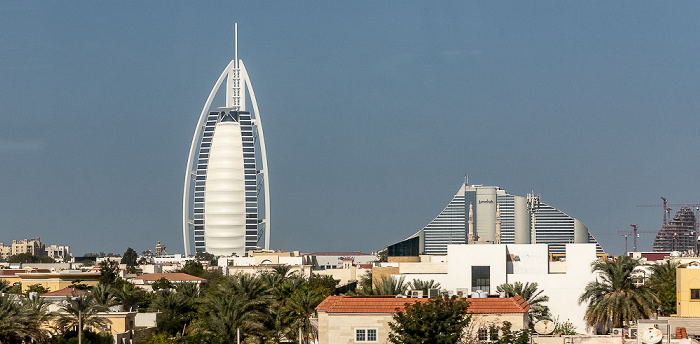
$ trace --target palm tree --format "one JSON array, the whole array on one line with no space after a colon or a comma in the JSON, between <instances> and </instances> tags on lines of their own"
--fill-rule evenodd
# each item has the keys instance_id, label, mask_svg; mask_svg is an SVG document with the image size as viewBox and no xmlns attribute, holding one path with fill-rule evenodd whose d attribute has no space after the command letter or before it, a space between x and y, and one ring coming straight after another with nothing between
<instances>
[{"instance_id":1,"label":"palm tree","mask_svg":"<svg viewBox=\"0 0 700 344\"><path fill-rule=\"evenodd\" d=\"M102 312L103 311L109 311L110 307L115 306L119 303L116 298L113 294L113 292L110 286L103 284L99 284L92 287L91 290L91 294L95 300L96 306L100 308Z\"/></svg>"},{"instance_id":2,"label":"palm tree","mask_svg":"<svg viewBox=\"0 0 700 344\"><path fill-rule=\"evenodd\" d=\"M192 300L199 298L201 291L199 285L193 282L180 282L175 284L175 289L177 293L187 298L194 299Z\"/></svg>"},{"instance_id":3,"label":"palm tree","mask_svg":"<svg viewBox=\"0 0 700 344\"><path fill-rule=\"evenodd\" d=\"M113 288L112 292L118 303L122 305L122 311L131 311L136 304L141 300L141 298L145 292L143 289L137 287L133 284L128 282L122 284L121 288Z\"/></svg>"},{"instance_id":4,"label":"palm tree","mask_svg":"<svg viewBox=\"0 0 700 344\"><path fill-rule=\"evenodd\" d=\"M283 309L283 313L288 320L291 330L289 334L293 339L297 329L301 328L304 340L301 343L308 343L310 333L316 338L316 330L311 326L310 316L315 310L316 306L322 302L325 297L321 291L305 287L304 288L296 289Z\"/></svg>"},{"instance_id":5,"label":"palm tree","mask_svg":"<svg viewBox=\"0 0 700 344\"><path fill-rule=\"evenodd\" d=\"M630 275L635 268L639 265L639 261L625 256L621 256L612 261L606 259L592 263L592 271L599 273L595 281L588 284L579 299L579 304L587 302L587 307L584 319L589 328L598 329L606 333L612 328L626 327L632 322L638 319L650 317L654 312L654 305L660 301L648 286L635 286L634 282Z\"/></svg>"},{"instance_id":6,"label":"palm tree","mask_svg":"<svg viewBox=\"0 0 700 344\"><path fill-rule=\"evenodd\" d=\"M22 308L29 314L31 333L28 338L36 342L43 342L48 341L50 335L49 330L44 326L47 324L55 317L55 313L49 311L50 303L46 301L43 297L32 297L28 298L22 299Z\"/></svg>"},{"instance_id":7,"label":"palm tree","mask_svg":"<svg viewBox=\"0 0 700 344\"><path fill-rule=\"evenodd\" d=\"M283 264L285 265L280 265L274 266L272 267L273 273L278 275L284 278L291 274L290 273L290 272L292 268L290 265Z\"/></svg>"},{"instance_id":8,"label":"palm tree","mask_svg":"<svg viewBox=\"0 0 700 344\"><path fill-rule=\"evenodd\" d=\"M161 312L162 316L158 318L157 326L160 331L165 332L171 335L183 334L185 328L194 317L196 309L195 307L196 299L182 293L173 291L169 289L162 289L157 292L156 297L150 306L150 310Z\"/></svg>"},{"instance_id":9,"label":"palm tree","mask_svg":"<svg viewBox=\"0 0 700 344\"><path fill-rule=\"evenodd\" d=\"M401 276L399 279L389 276L382 276L380 280L375 282L373 291L375 295L393 295L404 294L408 288L408 284L405 284L404 281L405 277Z\"/></svg>"},{"instance_id":10,"label":"palm tree","mask_svg":"<svg viewBox=\"0 0 700 344\"><path fill-rule=\"evenodd\" d=\"M513 284L505 283L496 287L496 291L505 293L507 297L513 297L517 295L521 296L530 306L528 325L531 329L534 325L534 322L546 319L550 319L551 315L548 307L544 304L549 301L549 297L545 295L542 295L543 290L538 290L538 284L527 282L524 284L521 282L514 282Z\"/></svg>"},{"instance_id":11,"label":"palm tree","mask_svg":"<svg viewBox=\"0 0 700 344\"><path fill-rule=\"evenodd\" d=\"M408 283L409 286L411 290L416 290L423 291L424 295L427 295L429 289L440 288L440 283L433 280L426 281L415 279L413 279L413 281Z\"/></svg>"},{"instance_id":12,"label":"palm tree","mask_svg":"<svg viewBox=\"0 0 700 344\"><path fill-rule=\"evenodd\" d=\"M245 338L257 335L263 331L264 312L260 311L260 301L246 298L231 294L214 295L209 294L204 299L200 307L200 311L198 321L193 325L195 333L211 334L223 343L232 343L236 341L237 335L237 331L240 330L241 340L245 340Z\"/></svg>"},{"instance_id":13,"label":"palm tree","mask_svg":"<svg viewBox=\"0 0 700 344\"><path fill-rule=\"evenodd\" d=\"M665 263L649 265L651 271L651 275L648 282L648 286L659 296L661 311L662 315L676 314L676 269L686 266L678 262L672 262L668 259Z\"/></svg>"},{"instance_id":14,"label":"palm tree","mask_svg":"<svg viewBox=\"0 0 700 344\"><path fill-rule=\"evenodd\" d=\"M241 338L252 337L256 336L260 337L264 336L264 327L265 315L270 313L270 309L273 299L272 288L261 277L245 274L238 274L226 278L212 290L204 298L199 308L200 314L199 320L193 326L196 333L212 334L226 342L235 341L237 328L241 333Z\"/></svg>"},{"instance_id":15,"label":"palm tree","mask_svg":"<svg viewBox=\"0 0 700 344\"><path fill-rule=\"evenodd\" d=\"M65 303L60 307L61 313L56 324L58 328L67 329L76 326L81 325L80 332L86 325L105 330L109 329L106 325L111 324L110 320L99 316L98 314L103 308L96 304L94 297L89 294L85 294L77 295L75 294L66 298Z\"/></svg>"},{"instance_id":16,"label":"palm tree","mask_svg":"<svg viewBox=\"0 0 700 344\"><path fill-rule=\"evenodd\" d=\"M50 320L53 315L47 311L48 305L43 298L21 299L15 295L2 295L0 298L0 343L14 343L31 342L44 343L48 341L48 330L42 326Z\"/></svg>"}]
</instances>

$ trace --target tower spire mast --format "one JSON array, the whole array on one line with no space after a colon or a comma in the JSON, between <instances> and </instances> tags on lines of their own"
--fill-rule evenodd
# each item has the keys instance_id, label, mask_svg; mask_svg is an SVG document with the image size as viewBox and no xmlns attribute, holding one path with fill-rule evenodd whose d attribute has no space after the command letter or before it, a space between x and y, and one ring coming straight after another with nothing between
<instances>
[{"instance_id":1,"label":"tower spire mast","mask_svg":"<svg viewBox=\"0 0 700 344\"><path fill-rule=\"evenodd\" d=\"M238 30L237 23L235 23L234 26L234 68L238 68L238 43Z\"/></svg>"}]
</instances>

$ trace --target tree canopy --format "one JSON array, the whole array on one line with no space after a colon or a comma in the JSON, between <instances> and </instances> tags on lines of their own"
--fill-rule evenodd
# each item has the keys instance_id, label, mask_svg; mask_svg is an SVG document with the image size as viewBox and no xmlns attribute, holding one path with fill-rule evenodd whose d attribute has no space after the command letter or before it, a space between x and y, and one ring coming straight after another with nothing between
<instances>
[{"instance_id":1,"label":"tree canopy","mask_svg":"<svg viewBox=\"0 0 700 344\"><path fill-rule=\"evenodd\" d=\"M439 298L432 298L410 304L406 304L405 309L395 313L389 325L392 331L389 335L389 342L397 344L413 344L424 343L447 344L458 343L464 334L464 330L471 320L471 316L467 314L469 303L465 300L454 298L447 299Z\"/></svg>"},{"instance_id":2,"label":"tree canopy","mask_svg":"<svg viewBox=\"0 0 700 344\"><path fill-rule=\"evenodd\" d=\"M619 256L614 261L606 260L597 261L592 264L592 270L599 273L597 280L588 284L579 299L579 303L588 303L584 318L588 327L594 329L601 329L605 334L612 328L618 328L627 327L631 323L641 318L649 318L655 311L655 305L659 302L658 298L648 286L643 285L637 286L631 276L634 269L640 265L639 261L626 256Z\"/></svg>"}]
</instances>

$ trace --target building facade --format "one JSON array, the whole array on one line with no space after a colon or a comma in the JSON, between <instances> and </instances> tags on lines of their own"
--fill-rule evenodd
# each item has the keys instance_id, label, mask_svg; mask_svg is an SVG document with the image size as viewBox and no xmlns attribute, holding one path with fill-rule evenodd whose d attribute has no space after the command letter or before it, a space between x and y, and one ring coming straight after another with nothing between
<instances>
[{"instance_id":1,"label":"building facade","mask_svg":"<svg viewBox=\"0 0 700 344\"><path fill-rule=\"evenodd\" d=\"M269 184L264 137L257 104L248 74L242 61L238 59L236 45L236 56L225 68L211 92L200 115L190 149L186 172L183 196L183 236L186 256L198 252L208 252L218 256L244 256L248 250L255 249L262 240L265 249L269 248L270 225ZM225 105L211 112L212 102L226 80ZM246 109L247 96L252 106L252 112Z\"/></svg>"},{"instance_id":2,"label":"building facade","mask_svg":"<svg viewBox=\"0 0 700 344\"><path fill-rule=\"evenodd\" d=\"M422 229L402 242L389 246L389 255L408 255L417 256L416 252L420 254L443 255L447 253L447 244L548 244L550 254L565 254L565 245L571 243L595 243L598 253L604 253L603 249L582 222L547 204L537 201L535 206L528 204L528 198L510 194L496 186L470 185L465 182L440 214Z\"/></svg>"},{"instance_id":3,"label":"building facade","mask_svg":"<svg viewBox=\"0 0 700 344\"><path fill-rule=\"evenodd\" d=\"M461 297L483 293L491 295L498 294L497 287L505 283L537 283L539 288L550 300L546 303L554 317L571 321L580 334L587 331L584 318L587 304L578 304L578 298L585 290L586 285L596 280L597 274L591 270L591 264L597 260L596 244L565 244L565 256L554 261L549 260L550 252L546 244L496 244L484 245L458 244L448 245L447 256L424 255L418 262L392 262L380 263L381 267L373 267L372 276L387 275L396 278L404 278L407 282L415 279L440 283L440 289L454 295Z\"/></svg>"},{"instance_id":4,"label":"building facade","mask_svg":"<svg viewBox=\"0 0 700 344\"><path fill-rule=\"evenodd\" d=\"M316 317L311 319L318 324L318 344L345 343L388 343L388 338L391 331L389 324L397 310L404 310L406 306L420 302L427 302L429 298L406 298L398 297L393 296L329 296L320 304L316 308ZM500 327L506 321L510 322L514 332L527 327L527 313L531 307L519 295L511 298L469 298L469 307L467 312L471 317L470 325L465 329L464 338L465 342L485 342L489 340L488 336L482 337L484 331L493 326Z\"/></svg>"},{"instance_id":5,"label":"building facade","mask_svg":"<svg viewBox=\"0 0 700 344\"><path fill-rule=\"evenodd\" d=\"M11 256L19 254L29 253L29 254L37 256L47 256L46 246L41 242L39 236L34 239L13 240L11 245L5 245L2 243L0 243L0 255L4 261Z\"/></svg>"}]
</instances>

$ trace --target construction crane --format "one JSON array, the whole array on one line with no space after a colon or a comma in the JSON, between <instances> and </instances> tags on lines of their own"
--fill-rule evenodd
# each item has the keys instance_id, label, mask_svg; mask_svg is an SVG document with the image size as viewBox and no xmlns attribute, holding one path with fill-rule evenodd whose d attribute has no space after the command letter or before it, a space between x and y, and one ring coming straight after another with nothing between
<instances>
[{"instance_id":1,"label":"construction crane","mask_svg":"<svg viewBox=\"0 0 700 344\"><path fill-rule=\"evenodd\" d=\"M652 233L656 234L658 232L656 231L640 231L638 230L638 226L635 224L629 224L632 228L632 230L622 231L623 230L618 231L618 235L623 235L625 238L625 252L627 255L627 237L630 235L634 236L633 237L633 252L637 252L637 239L639 236L638 232L639 233Z\"/></svg>"},{"instance_id":2,"label":"construction crane","mask_svg":"<svg viewBox=\"0 0 700 344\"><path fill-rule=\"evenodd\" d=\"M695 252L698 252L698 237L697 237L700 227L700 204L667 204L667 198L663 197L659 197L663 200L663 204L642 205L638 205L638 207L663 207L664 212L663 223L664 228L668 224L667 217L670 221L671 217L670 213L672 209L668 206L675 207L687 207L695 210L695 225L694 232Z\"/></svg>"},{"instance_id":3,"label":"construction crane","mask_svg":"<svg viewBox=\"0 0 700 344\"><path fill-rule=\"evenodd\" d=\"M663 197L659 197L663 200L663 204L657 204L637 205L637 207L663 207L664 214L663 219L663 226L667 225L668 221L667 219L671 219L670 213L672 209L667 207L690 207L691 209L695 209L696 213L696 230L698 227L698 217L700 209L700 204L667 204L667 198Z\"/></svg>"}]
</instances>

